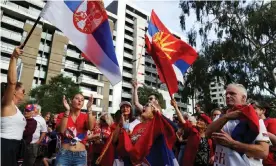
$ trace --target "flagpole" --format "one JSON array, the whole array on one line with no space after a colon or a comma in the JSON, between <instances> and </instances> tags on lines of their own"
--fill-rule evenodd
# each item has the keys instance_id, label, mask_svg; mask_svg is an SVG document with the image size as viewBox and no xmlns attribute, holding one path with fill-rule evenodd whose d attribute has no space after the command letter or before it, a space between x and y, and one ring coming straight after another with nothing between
<instances>
[{"instance_id":1,"label":"flagpole","mask_svg":"<svg viewBox=\"0 0 276 166\"><path fill-rule=\"evenodd\" d=\"M36 20L33 26L32 27L32 28L28 34L26 38L22 44L21 47L21 49L23 49L28 41L35 28L41 17L39 16Z\"/></svg>"}]
</instances>

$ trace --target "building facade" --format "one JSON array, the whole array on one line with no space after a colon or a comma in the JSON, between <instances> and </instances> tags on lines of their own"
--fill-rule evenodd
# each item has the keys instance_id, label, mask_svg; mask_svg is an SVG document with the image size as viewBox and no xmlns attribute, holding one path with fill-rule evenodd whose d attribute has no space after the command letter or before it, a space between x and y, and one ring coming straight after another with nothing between
<instances>
[{"instance_id":1,"label":"building facade","mask_svg":"<svg viewBox=\"0 0 276 166\"><path fill-rule=\"evenodd\" d=\"M84 106L86 105L88 97L93 94L95 99L94 104L95 111L101 111L105 109L112 113L119 109L119 103L122 101L131 101L132 97L132 89L131 80L136 79L139 83L156 88L161 92L166 100L167 109L171 110L170 103L170 98L165 85L161 84L157 77L156 68L152 59L145 51L144 35L145 35L150 14L122 0L123 1L113 1L107 8L111 30L113 35L113 41L118 61L122 74L122 82L112 87L109 82L93 64L82 58L81 53L72 42L67 39L62 33L47 21L41 20L35 29L24 49L24 53L22 57L22 66L20 81L24 83L27 92L34 87L47 83L52 77L61 73L65 76L70 77L75 83L79 85L86 99ZM6 82L7 78L7 72L9 61L9 57L15 46L19 45L26 37L32 26L46 3L40 0L10 1L6 0L1 2L1 82ZM175 94L175 98L182 110L186 110L186 104L181 98L181 94ZM180 83L178 88L182 88Z\"/></svg>"}]
</instances>

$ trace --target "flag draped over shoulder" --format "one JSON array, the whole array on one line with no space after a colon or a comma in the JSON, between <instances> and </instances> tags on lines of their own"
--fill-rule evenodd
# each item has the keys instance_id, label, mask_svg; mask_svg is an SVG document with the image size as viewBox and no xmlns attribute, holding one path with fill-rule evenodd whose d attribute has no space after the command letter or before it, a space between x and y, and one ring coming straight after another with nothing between
<instances>
[{"instance_id":1,"label":"flag draped over shoulder","mask_svg":"<svg viewBox=\"0 0 276 166\"><path fill-rule=\"evenodd\" d=\"M189 45L183 41L179 39L174 36L169 31L159 19L153 10L152 12L150 21L148 27L148 32L145 38L145 42L147 47L147 52L152 56L155 63L157 67L158 74L161 81L167 85L170 95L178 91L178 86L177 79L183 83L183 75L187 70L194 62L198 56L195 50Z\"/></svg>"},{"instance_id":2,"label":"flag draped over shoulder","mask_svg":"<svg viewBox=\"0 0 276 166\"><path fill-rule=\"evenodd\" d=\"M235 127L231 135L233 139L237 140L244 143L251 143L255 140L259 133L259 119L252 105L247 105L245 106L237 106L232 110L239 110L241 111L243 115L240 119L240 120L239 124Z\"/></svg>"},{"instance_id":3,"label":"flag draped over shoulder","mask_svg":"<svg viewBox=\"0 0 276 166\"><path fill-rule=\"evenodd\" d=\"M143 163L150 166L150 165L155 166L155 165L162 166L168 165L173 166L177 166L178 164L171 149L173 146L176 140L175 132L173 128L163 116L157 113L154 119L146 124L139 124L135 127L139 130L144 130L144 131L139 138L135 144L133 144L129 135L123 130L119 137L119 142L117 150L124 160L126 165L131 163L136 164Z\"/></svg>"},{"instance_id":4,"label":"flag draped over shoulder","mask_svg":"<svg viewBox=\"0 0 276 166\"><path fill-rule=\"evenodd\" d=\"M78 48L80 50L84 53L86 59L92 62L107 78L111 82L112 86L121 81L122 78L114 48L107 14L102 1L91 1L83 0L85 1L78 0L74 1L66 0L61 1L47 1L46 5L42 11L40 16L53 24L65 34Z\"/></svg>"}]
</instances>

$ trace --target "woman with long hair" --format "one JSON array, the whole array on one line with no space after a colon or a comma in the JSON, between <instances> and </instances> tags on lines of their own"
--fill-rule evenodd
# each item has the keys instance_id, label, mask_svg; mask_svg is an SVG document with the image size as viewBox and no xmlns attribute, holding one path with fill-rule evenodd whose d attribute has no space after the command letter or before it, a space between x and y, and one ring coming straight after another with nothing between
<instances>
[{"instance_id":1,"label":"woman with long hair","mask_svg":"<svg viewBox=\"0 0 276 166\"><path fill-rule=\"evenodd\" d=\"M110 114L106 112L102 112L101 116L99 118L99 122L98 122L93 130L91 136L87 139L91 139L92 143L92 149L91 147L92 153L92 161L91 165L93 166L97 165L96 162L96 161L100 155L107 141L111 134L114 129L112 128L113 123L113 119L111 115Z\"/></svg>"},{"instance_id":2,"label":"woman with long hair","mask_svg":"<svg viewBox=\"0 0 276 166\"><path fill-rule=\"evenodd\" d=\"M207 115L203 114L199 114L196 126L194 126L190 123L184 119L179 109L175 100L171 100L171 104L175 109L181 125L187 135L188 135L187 142L185 149L184 155L180 164L179 162L180 165L191 166L206 166L213 163L214 155L212 145L212 140L205 137L205 132L207 128L208 124L212 123L212 121Z\"/></svg>"},{"instance_id":3,"label":"woman with long hair","mask_svg":"<svg viewBox=\"0 0 276 166\"><path fill-rule=\"evenodd\" d=\"M16 166L19 155L21 142L25 128L26 124L26 119L18 108L17 106L24 98L25 94L25 90L22 83L17 82L17 74L16 65L18 57L22 55L23 51L20 47L16 47L11 55L10 60L7 77L7 84L5 88L1 87L1 91L3 92L1 96L2 97L1 102L1 165L6 166Z\"/></svg>"},{"instance_id":4,"label":"woman with long hair","mask_svg":"<svg viewBox=\"0 0 276 166\"><path fill-rule=\"evenodd\" d=\"M64 113L60 113L57 120L57 130L61 133L62 139L61 144L61 148L58 153L56 159L56 165L64 165L68 166L79 165L87 165L87 154L85 146L87 139L87 131L93 129L95 121L95 116L93 116L91 107L93 103L93 96L90 97L87 106L87 113L81 112L84 102L84 96L78 93L74 95L71 101L71 105L68 104L67 100L63 96L63 104L66 110Z\"/></svg>"}]
</instances>

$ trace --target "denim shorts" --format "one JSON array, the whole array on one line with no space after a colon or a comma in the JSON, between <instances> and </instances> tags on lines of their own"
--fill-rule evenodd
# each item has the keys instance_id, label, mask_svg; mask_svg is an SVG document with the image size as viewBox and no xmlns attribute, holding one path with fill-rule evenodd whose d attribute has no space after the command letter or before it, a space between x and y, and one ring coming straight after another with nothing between
<instances>
[{"instance_id":1,"label":"denim shorts","mask_svg":"<svg viewBox=\"0 0 276 166\"><path fill-rule=\"evenodd\" d=\"M58 153L56 157L56 159L55 166L86 166L87 164L87 151L71 152L73 151L66 150L61 148Z\"/></svg>"}]
</instances>

